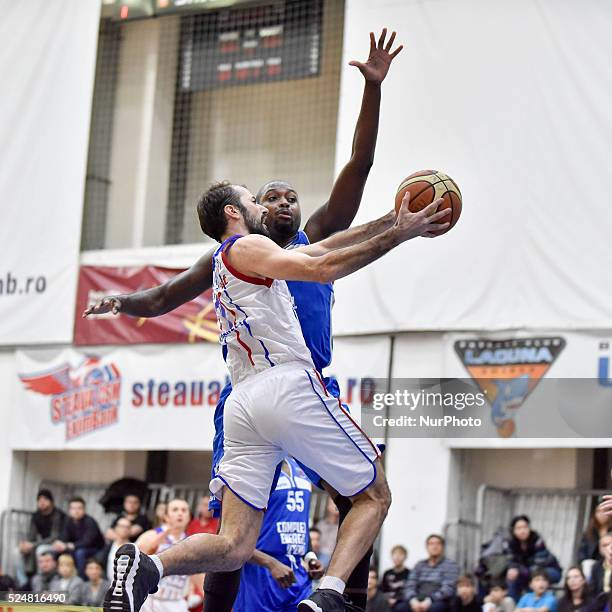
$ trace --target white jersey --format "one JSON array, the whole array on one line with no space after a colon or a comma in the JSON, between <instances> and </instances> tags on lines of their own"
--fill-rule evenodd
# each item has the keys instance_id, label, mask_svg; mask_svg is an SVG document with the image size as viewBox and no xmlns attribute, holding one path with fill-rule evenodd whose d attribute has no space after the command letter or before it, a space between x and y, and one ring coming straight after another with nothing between
<instances>
[{"instance_id":1,"label":"white jersey","mask_svg":"<svg viewBox=\"0 0 612 612\"><path fill-rule=\"evenodd\" d=\"M307 348L295 310L292 297L284 281L251 277L238 272L228 261L227 254L236 240L242 237L238 235L225 240L217 250L213 258L213 298L220 329L220 341L233 385L274 366L297 361L310 369L314 368L310 352Z\"/></svg>"},{"instance_id":2,"label":"white jersey","mask_svg":"<svg viewBox=\"0 0 612 612\"><path fill-rule=\"evenodd\" d=\"M157 592L148 597L166 601L173 601L184 600L185 596L187 595L189 576L185 575L173 575L171 576L164 576L159 583ZM186 535L184 532L179 538L174 539L171 535L167 534L165 539L159 546L155 554L158 554L169 548L177 542L185 539ZM162 528L158 528L156 531L160 532Z\"/></svg>"}]
</instances>

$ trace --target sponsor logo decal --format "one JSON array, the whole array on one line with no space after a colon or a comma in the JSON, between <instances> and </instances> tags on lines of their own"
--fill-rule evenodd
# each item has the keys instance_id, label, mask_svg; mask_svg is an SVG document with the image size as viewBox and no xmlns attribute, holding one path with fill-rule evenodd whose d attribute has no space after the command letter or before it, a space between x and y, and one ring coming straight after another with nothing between
<instances>
[{"instance_id":1,"label":"sponsor logo decal","mask_svg":"<svg viewBox=\"0 0 612 612\"><path fill-rule=\"evenodd\" d=\"M454 345L455 351L471 376L485 394L491 406L491 416L500 437L511 437L516 430L515 417L518 410L560 354L566 343L563 337L532 337L495 340L474 338L456 341Z\"/></svg>"}]
</instances>

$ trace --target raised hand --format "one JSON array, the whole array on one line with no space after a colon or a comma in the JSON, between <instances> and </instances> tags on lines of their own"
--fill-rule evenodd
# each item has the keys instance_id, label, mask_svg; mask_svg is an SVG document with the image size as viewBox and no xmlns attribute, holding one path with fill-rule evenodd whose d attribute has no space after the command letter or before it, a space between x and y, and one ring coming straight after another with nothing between
<instances>
[{"instance_id":1,"label":"raised hand","mask_svg":"<svg viewBox=\"0 0 612 612\"><path fill-rule=\"evenodd\" d=\"M604 495L602 499L603 501L599 504L599 509L603 512L609 517L612 517L612 495Z\"/></svg>"},{"instance_id":2,"label":"raised hand","mask_svg":"<svg viewBox=\"0 0 612 612\"><path fill-rule=\"evenodd\" d=\"M402 242L418 236L435 237L432 232L446 229L450 222L440 223L440 221L450 213L451 209L447 208L437 212L435 211L443 202L442 198L437 199L418 212L411 212L409 209L410 193L408 190L402 200L393 228L398 234Z\"/></svg>"},{"instance_id":3,"label":"raised hand","mask_svg":"<svg viewBox=\"0 0 612 612\"><path fill-rule=\"evenodd\" d=\"M363 75L366 81L376 84L382 83L386 76L393 59L403 50L403 44L392 52L390 51L396 36L396 31L392 33L386 45L385 41L388 29L384 28L379 38L377 43L373 32L370 32L370 50L368 59L365 63L354 61L349 62L349 65L357 67Z\"/></svg>"},{"instance_id":4,"label":"raised hand","mask_svg":"<svg viewBox=\"0 0 612 612\"><path fill-rule=\"evenodd\" d=\"M95 304L91 305L84 311L82 315L84 318L90 315L98 315L112 312L115 316L121 311L121 300L116 296L109 296L98 300Z\"/></svg>"}]
</instances>

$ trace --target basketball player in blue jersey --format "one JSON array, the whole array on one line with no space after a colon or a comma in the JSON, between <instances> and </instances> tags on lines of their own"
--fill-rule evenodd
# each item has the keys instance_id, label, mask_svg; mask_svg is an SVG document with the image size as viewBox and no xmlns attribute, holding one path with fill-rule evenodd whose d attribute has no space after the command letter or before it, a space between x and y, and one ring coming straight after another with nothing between
<instances>
[{"instance_id":1,"label":"basketball player in blue jersey","mask_svg":"<svg viewBox=\"0 0 612 612\"><path fill-rule=\"evenodd\" d=\"M234 612L258 612L262 610L277 610L281 612L295 612L300 601L308 597L311 591L311 572L315 578L322 576L322 566L319 562L313 569L305 569L304 558L308 550L309 538L309 515L311 491L312 487L303 470L294 459L289 458L283 465L276 487L270 496L267 509L256 546L257 550L252 559L243 566L239 592L233 608Z\"/></svg>"},{"instance_id":2,"label":"basketball player in blue jersey","mask_svg":"<svg viewBox=\"0 0 612 612\"><path fill-rule=\"evenodd\" d=\"M168 576L237 569L252 558L274 482L274 471L282 459L294 456L322 477L335 491L351 499L352 505L338 533L337 543L327 571L317 590L298 604L297 612L341 612L346 609L343 594L349 576L375 540L392 501L378 450L337 400L328 393L304 340L285 279L329 283L361 269L405 241L448 228L448 209L435 212L444 200L438 199L417 213L409 212L409 191L404 197L392 227L366 240L358 228L346 230L319 242L285 250L268 238L264 219L268 212L245 187L224 183L213 185L198 202L198 213L203 230L221 244L213 256L213 298L233 389L226 402L224 418L224 456L208 488L223 501L223 518L220 535L195 534L156 555L147 556L130 543L120 547L116 554L113 580L104 600L104 612L138 612L149 593L155 593L161 580Z\"/></svg>"},{"instance_id":3,"label":"basketball player in blue jersey","mask_svg":"<svg viewBox=\"0 0 612 612\"><path fill-rule=\"evenodd\" d=\"M284 181L270 181L259 190L258 199L268 210L266 222L270 236L279 246L290 248L320 240L349 227L359 207L363 190L373 161L377 135L380 103L380 87L394 58L402 50L401 46L392 52L395 33L386 41L387 32L384 28L377 42L371 32L369 57L365 63L350 62L363 73L365 84L362 105L354 136L352 156L335 181L329 200L308 219L303 231L298 231L302 220L297 191ZM205 255L188 270L159 287L131 294L104 298L85 311L84 315L112 312L142 317L158 316L176 308L210 288L212 280L212 252ZM316 368L321 374L331 361L332 344L331 333L331 308L333 301L333 287L331 283L306 283L297 281L289 283L306 343L310 350ZM240 571L220 574L207 572L205 612L230 611L240 582ZM361 608L365 608L369 555L365 555L363 560L347 584L347 593ZM223 406L232 388L228 385L223 391L215 413L216 434L213 449L213 465L218 467L223 453ZM395 215L391 213L378 220L363 226L359 230L364 240L393 225ZM350 501L332 493L339 508L341 523L350 508ZM336 381L325 379L329 392L337 396L339 392ZM213 499L212 509L219 512L219 501ZM311 474L317 485L317 476Z\"/></svg>"}]
</instances>

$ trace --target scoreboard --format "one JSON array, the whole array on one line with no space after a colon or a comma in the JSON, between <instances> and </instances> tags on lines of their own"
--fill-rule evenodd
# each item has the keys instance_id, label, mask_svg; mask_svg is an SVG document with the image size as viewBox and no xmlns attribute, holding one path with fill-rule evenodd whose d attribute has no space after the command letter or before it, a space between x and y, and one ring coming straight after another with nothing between
<instances>
[{"instance_id":1,"label":"scoreboard","mask_svg":"<svg viewBox=\"0 0 612 612\"><path fill-rule=\"evenodd\" d=\"M318 76L320 69L322 15L322 0L277 0L254 6L235 7L226 10L210 11L189 17L191 22L183 30L181 45L181 65L180 86L183 91L198 91L236 85Z\"/></svg>"}]
</instances>

